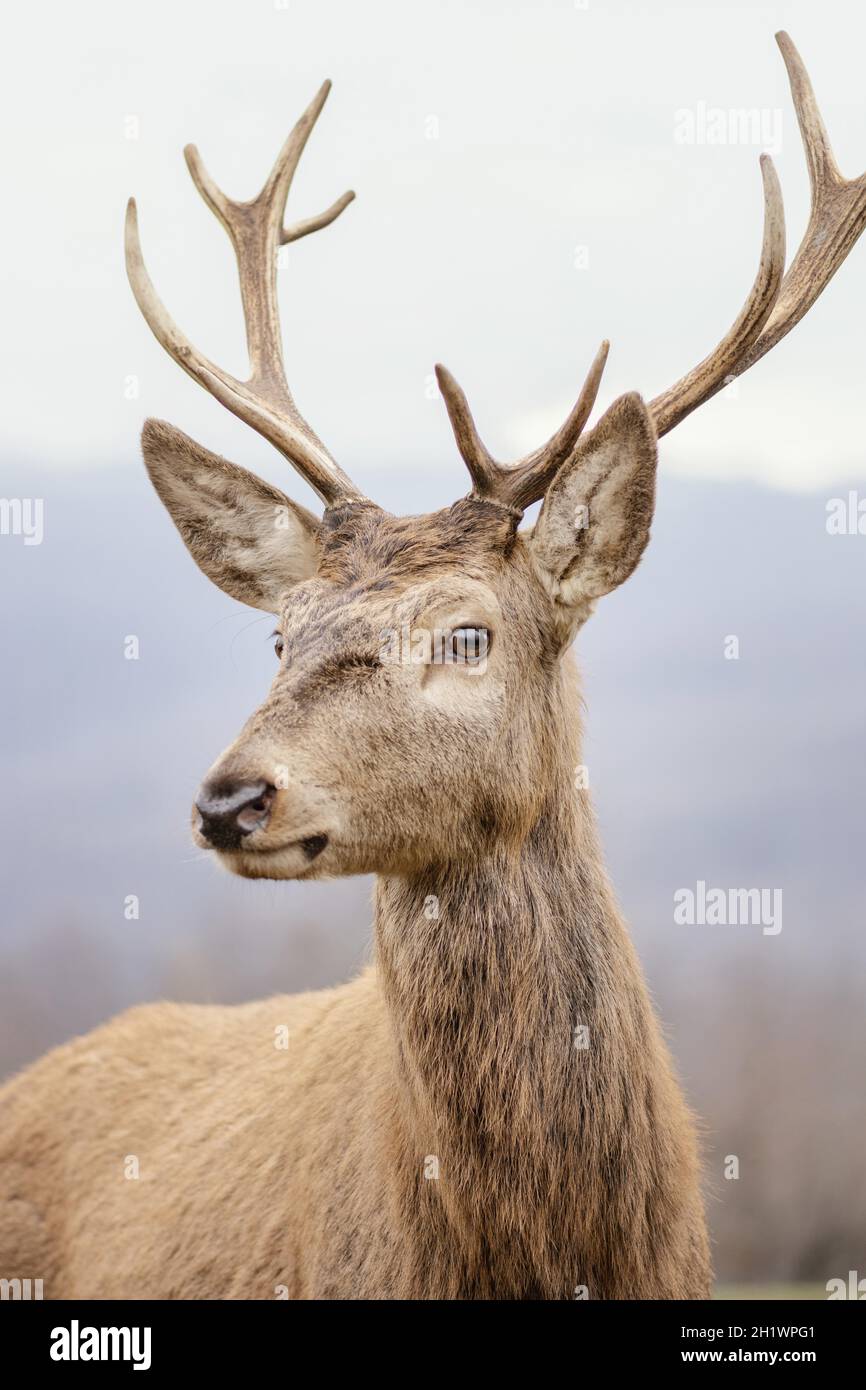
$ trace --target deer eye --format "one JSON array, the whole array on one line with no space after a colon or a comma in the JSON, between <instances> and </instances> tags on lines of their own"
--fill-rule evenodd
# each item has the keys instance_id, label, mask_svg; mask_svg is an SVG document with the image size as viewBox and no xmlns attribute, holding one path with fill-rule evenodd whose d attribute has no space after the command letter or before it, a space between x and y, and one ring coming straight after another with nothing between
<instances>
[{"instance_id":1,"label":"deer eye","mask_svg":"<svg viewBox=\"0 0 866 1390\"><path fill-rule=\"evenodd\" d=\"M281 660L284 650L284 638L278 633L276 632L272 634L274 640L274 650L277 656L278 660Z\"/></svg>"},{"instance_id":2,"label":"deer eye","mask_svg":"<svg viewBox=\"0 0 866 1390\"><path fill-rule=\"evenodd\" d=\"M487 628L466 626L453 630L450 639L450 658L456 663L477 666L485 660L490 646L490 634Z\"/></svg>"}]
</instances>

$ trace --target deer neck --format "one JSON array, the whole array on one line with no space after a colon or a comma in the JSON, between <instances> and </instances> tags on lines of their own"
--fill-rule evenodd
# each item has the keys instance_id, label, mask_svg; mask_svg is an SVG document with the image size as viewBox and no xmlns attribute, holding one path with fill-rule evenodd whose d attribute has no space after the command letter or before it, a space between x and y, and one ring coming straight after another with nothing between
<instances>
[{"instance_id":1,"label":"deer neck","mask_svg":"<svg viewBox=\"0 0 866 1390\"><path fill-rule=\"evenodd\" d=\"M646 1125L656 1087L667 1085L667 1064L636 957L616 908L600 857L590 803L564 769L517 853L490 851L467 862L378 881L375 934L378 971L394 1037L394 1059L410 1161L428 1169L420 1189L435 1188L451 1230L457 1225L474 1248L525 1247L525 1263L541 1268L562 1219L562 1192L571 1188L584 1223L608 1222L617 1199L596 1176L620 1171L631 1141L646 1147ZM587 1250L586 1230L571 1235ZM641 1095L637 1116L629 1100Z\"/></svg>"},{"instance_id":2,"label":"deer neck","mask_svg":"<svg viewBox=\"0 0 866 1390\"><path fill-rule=\"evenodd\" d=\"M592 1030L607 1023L613 987L638 983L638 969L601 864L590 811L571 795L571 805L548 803L517 855L494 851L466 862L431 868L414 875L380 877L377 882L375 932L377 965L394 1032L400 1068L419 1119L441 1134L473 1112L476 1125L493 1124L505 1094L508 1131L538 1122L538 1096L549 1072L560 1074L574 1052L593 1047Z\"/></svg>"}]
</instances>

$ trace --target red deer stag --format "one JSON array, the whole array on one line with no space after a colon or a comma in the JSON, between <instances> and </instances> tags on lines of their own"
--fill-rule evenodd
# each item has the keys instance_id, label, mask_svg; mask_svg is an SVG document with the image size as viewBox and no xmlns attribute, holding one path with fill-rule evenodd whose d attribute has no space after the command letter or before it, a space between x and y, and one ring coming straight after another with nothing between
<instances>
[{"instance_id":1,"label":"red deer stag","mask_svg":"<svg viewBox=\"0 0 866 1390\"><path fill-rule=\"evenodd\" d=\"M848 182L838 172L801 58L780 34L813 188L809 227L786 275L783 204L772 161L763 157L764 228L759 270L738 319L711 355L650 403L625 394L586 432L608 349L602 344L569 419L545 445L512 466L496 462L481 442L462 391L442 366L437 375L473 489L435 514L395 519L361 494L298 412L284 373L276 291L277 248L332 223L352 194L316 217L283 226L288 187L329 88L324 85L290 135L260 195L237 203L215 186L193 146L185 154L195 185L228 232L238 260L251 372L240 382L192 347L161 305L142 262L134 203L128 209L125 253L134 296L159 342L189 374L282 452L325 503L322 519L162 421L147 421L142 443L149 476L200 569L231 597L277 615L279 669L266 700L208 774L194 803L194 837L239 876L277 880L376 873L375 963L345 987L231 1008L160 1004L136 1009L50 1054L7 1085L0 1098L0 1275L41 1277L48 1297L570 1299L706 1298L711 1277L695 1132L601 859L589 796L574 783L582 759L579 703L567 648L597 602L631 575L647 543L653 513L657 438L760 358L800 320L840 265L866 221L866 176ZM544 499L535 527L519 529L525 508Z\"/></svg>"}]
</instances>

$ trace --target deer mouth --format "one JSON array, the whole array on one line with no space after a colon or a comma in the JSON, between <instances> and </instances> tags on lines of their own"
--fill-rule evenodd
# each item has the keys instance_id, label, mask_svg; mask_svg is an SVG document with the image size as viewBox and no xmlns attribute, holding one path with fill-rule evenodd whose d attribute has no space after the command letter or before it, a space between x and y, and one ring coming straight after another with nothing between
<instances>
[{"instance_id":1,"label":"deer mouth","mask_svg":"<svg viewBox=\"0 0 866 1390\"><path fill-rule=\"evenodd\" d=\"M312 863L328 845L328 835L307 835L301 840L286 840L285 845L265 845L260 849L256 849L251 844L249 848L245 847L240 851L246 855L281 855L288 849L300 849L308 863Z\"/></svg>"},{"instance_id":2,"label":"deer mouth","mask_svg":"<svg viewBox=\"0 0 866 1390\"><path fill-rule=\"evenodd\" d=\"M329 841L328 835L324 833L319 833L299 839L292 840L276 846L265 846L260 848L244 845L240 850L241 854L262 858L281 854L296 849L300 849L307 863L311 863L324 851Z\"/></svg>"},{"instance_id":3,"label":"deer mouth","mask_svg":"<svg viewBox=\"0 0 866 1390\"><path fill-rule=\"evenodd\" d=\"M256 847L246 844L232 851L224 852L220 856L232 871L243 877L258 878L301 878L312 869L330 843L329 834L320 832L273 846Z\"/></svg>"}]
</instances>

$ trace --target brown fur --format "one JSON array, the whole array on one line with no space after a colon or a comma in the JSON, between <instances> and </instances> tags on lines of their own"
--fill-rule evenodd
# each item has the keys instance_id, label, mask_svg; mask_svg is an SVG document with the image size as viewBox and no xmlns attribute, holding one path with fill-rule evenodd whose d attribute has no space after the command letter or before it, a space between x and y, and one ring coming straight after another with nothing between
<instances>
[{"instance_id":1,"label":"brown fur","mask_svg":"<svg viewBox=\"0 0 866 1390\"><path fill-rule=\"evenodd\" d=\"M226 1009L160 1004L134 1010L50 1054L0 1091L0 1276L42 1277L49 1297L569 1299L583 1285L591 1298L706 1298L711 1282L695 1135L632 947L602 866L588 794L574 789L581 758L579 699L566 645L598 597L630 574L650 531L655 444L643 405L632 397L588 435L553 485L535 535L518 530L515 514L473 497L429 517L395 519L364 502L328 510L320 527L297 508L283 558L262 521L262 505L281 502L167 426L152 427L145 445L149 470L201 567L231 591L243 552L243 585L253 597L279 590L283 660L269 696L210 775L267 777L288 768L267 826L221 859L248 878L376 872L373 966L342 988ZM447 665L382 663L382 631L433 626L485 625L494 634L484 673ZM575 468L592 480L596 532L567 540ZM307 865L297 843L327 830L325 853ZM232 499L223 531L212 509L228 490ZM129 1155L141 1164L137 1180L123 1173ZM574 1046L577 1028L588 1028L588 1048ZM289 1028L288 1048L275 1047L279 1028Z\"/></svg>"}]
</instances>

